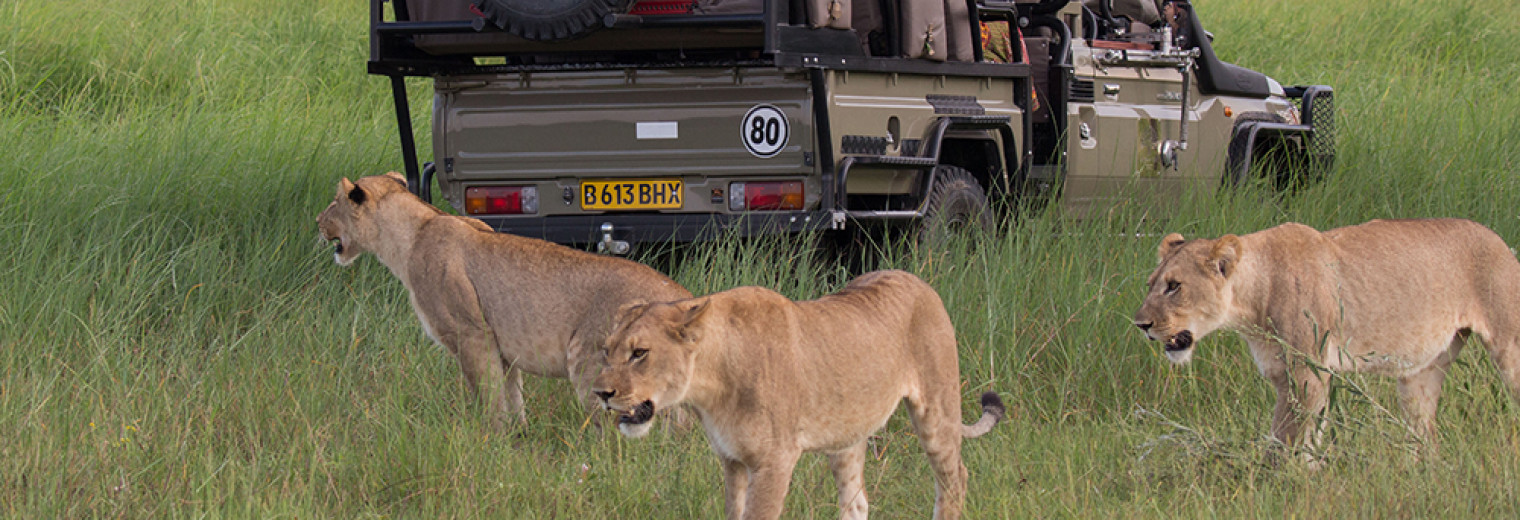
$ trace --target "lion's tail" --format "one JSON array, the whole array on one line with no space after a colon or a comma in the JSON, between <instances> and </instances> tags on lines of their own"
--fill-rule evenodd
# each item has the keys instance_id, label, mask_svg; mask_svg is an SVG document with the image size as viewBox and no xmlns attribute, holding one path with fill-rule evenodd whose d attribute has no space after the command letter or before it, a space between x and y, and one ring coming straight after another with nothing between
<instances>
[{"instance_id":1,"label":"lion's tail","mask_svg":"<svg viewBox=\"0 0 1520 520\"><path fill-rule=\"evenodd\" d=\"M983 394L980 401L982 406L983 414L976 422L966 425L962 425L962 433L964 438L974 438L979 437L987 433L998 423L1005 419L1006 413L1005 405L996 393L990 391Z\"/></svg>"}]
</instances>

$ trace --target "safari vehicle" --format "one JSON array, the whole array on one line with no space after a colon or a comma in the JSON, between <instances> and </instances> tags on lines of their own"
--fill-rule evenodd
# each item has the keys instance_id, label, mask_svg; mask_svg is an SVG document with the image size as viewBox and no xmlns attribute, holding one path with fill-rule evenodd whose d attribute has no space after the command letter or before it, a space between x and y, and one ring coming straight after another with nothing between
<instances>
[{"instance_id":1,"label":"safari vehicle","mask_svg":"<svg viewBox=\"0 0 1520 520\"><path fill-rule=\"evenodd\" d=\"M1285 87L1260 73L1220 61L1194 9L1187 1L1114 0L1007 2L984 0L389 0L371 0L371 73L391 78L408 183L427 200L433 178L451 206L502 231L625 254L631 242L704 240L724 233L752 234L899 226L936 230L959 225L988 226L999 208L1012 208L1056 194L1069 214L1085 215L1140 192L1170 197L1192 184L1210 189L1262 172L1278 185L1323 174L1334 160L1333 90L1328 86ZM405 76L433 78L433 162L419 170L407 103Z\"/></svg>"}]
</instances>

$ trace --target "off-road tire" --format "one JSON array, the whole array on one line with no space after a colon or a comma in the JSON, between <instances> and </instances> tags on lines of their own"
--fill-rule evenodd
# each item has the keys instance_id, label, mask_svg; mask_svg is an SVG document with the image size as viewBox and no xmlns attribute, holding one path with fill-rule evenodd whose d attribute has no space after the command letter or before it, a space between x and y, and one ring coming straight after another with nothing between
<instances>
[{"instance_id":1,"label":"off-road tire","mask_svg":"<svg viewBox=\"0 0 1520 520\"><path fill-rule=\"evenodd\" d=\"M954 165L941 165L934 168L934 184L930 190L927 208L919 226L917 240L921 247L938 249L960 232L985 233L992 231L994 218L984 189L969 171Z\"/></svg>"},{"instance_id":2,"label":"off-road tire","mask_svg":"<svg viewBox=\"0 0 1520 520\"><path fill-rule=\"evenodd\" d=\"M626 12L631 0L476 0L475 4L490 22L510 33L534 41L561 41L581 37L603 27L605 17L610 14Z\"/></svg>"}]
</instances>

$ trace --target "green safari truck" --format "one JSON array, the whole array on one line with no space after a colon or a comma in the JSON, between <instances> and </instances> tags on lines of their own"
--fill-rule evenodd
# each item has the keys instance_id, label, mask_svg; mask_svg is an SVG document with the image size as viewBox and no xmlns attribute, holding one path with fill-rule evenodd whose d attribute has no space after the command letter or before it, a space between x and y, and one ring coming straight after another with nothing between
<instances>
[{"instance_id":1,"label":"green safari truck","mask_svg":"<svg viewBox=\"0 0 1520 520\"><path fill-rule=\"evenodd\" d=\"M1210 189L1260 176L1280 186L1323 175L1335 160L1333 88L1319 85L1286 87L1260 73L1219 60L1197 14L1187 1L1116 0L1009 2L966 0L544 0L371 0L370 73L390 77L408 180L414 192L431 200L433 182L453 209L507 232L624 255L637 242L698 241L720 236L897 226L929 230L993 224L1003 209L1057 197L1067 213L1080 217L1137 194L1165 199L1196 185ZM432 163L418 166L404 79L410 75L432 78Z\"/></svg>"}]
</instances>

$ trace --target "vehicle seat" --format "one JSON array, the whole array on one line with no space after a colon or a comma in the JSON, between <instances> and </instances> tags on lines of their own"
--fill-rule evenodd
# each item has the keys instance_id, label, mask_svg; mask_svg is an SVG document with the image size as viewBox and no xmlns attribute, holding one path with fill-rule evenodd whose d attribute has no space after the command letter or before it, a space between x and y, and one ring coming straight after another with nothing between
<instances>
[{"instance_id":1,"label":"vehicle seat","mask_svg":"<svg viewBox=\"0 0 1520 520\"><path fill-rule=\"evenodd\" d=\"M1083 0L1083 6L1095 19L1101 18L1103 10L1103 4L1108 2L1109 12L1114 19L1123 25L1116 26L1122 28L1128 34L1150 32L1152 27L1161 22L1162 18L1160 9L1157 0ZM1111 37L1116 36L1111 34L1098 34L1097 37Z\"/></svg>"},{"instance_id":2,"label":"vehicle seat","mask_svg":"<svg viewBox=\"0 0 1520 520\"><path fill-rule=\"evenodd\" d=\"M854 29L861 41L862 46L870 55L881 55L891 51L881 48L880 37L873 38L872 34L883 34L886 30L887 13L898 13L897 27L901 28L897 56L943 61L973 61L975 52L969 3L965 0L807 0L808 25L817 28Z\"/></svg>"}]
</instances>

